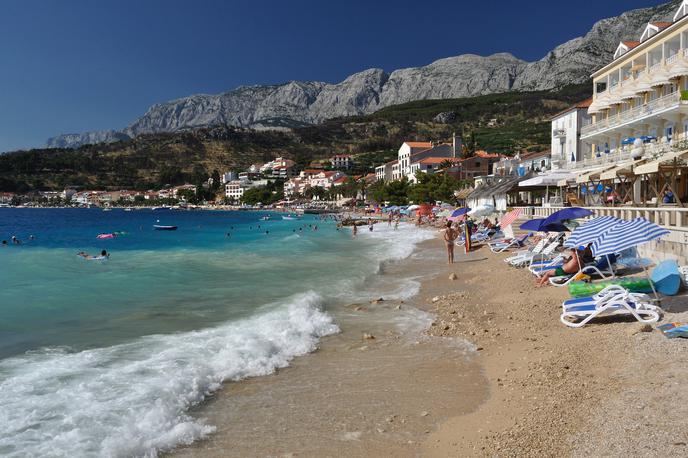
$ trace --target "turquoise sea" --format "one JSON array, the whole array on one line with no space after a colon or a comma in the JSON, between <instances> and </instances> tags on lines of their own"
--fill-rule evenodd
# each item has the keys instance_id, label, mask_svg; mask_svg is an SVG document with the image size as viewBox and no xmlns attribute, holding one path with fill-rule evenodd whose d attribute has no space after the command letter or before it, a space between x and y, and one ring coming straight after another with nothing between
<instances>
[{"instance_id":1,"label":"turquoise sea","mask_svg":"<svg viewBox=\"0 0 688 458\"><path fill-rule=\"evenodd\" d=\"M407 298L419 286L409 279L378 281L377 275L384 263L408 257L417 243L433 235L406 225L395 231L384 223L353 238L349 229L337 230L334 222L310 215L297 220L283 220L279 213L153 210L45 209L0 209L0 238L10 243L0 248L0 456L149 456L212 434L213 426L191 417L188 412L224 383L269 374L289 364L292 358L312 352L322 337L340 332L337 311L344 305L380 294ZM80 250L97 255L103 248L112 254L107 261L87 260L76 255ZM179 226L177 231L153 231L155 222ZM97 239L98 233L125 232L112 239ZM11 244L13 234L23 243Z\"/></svg>"}]
</instances>

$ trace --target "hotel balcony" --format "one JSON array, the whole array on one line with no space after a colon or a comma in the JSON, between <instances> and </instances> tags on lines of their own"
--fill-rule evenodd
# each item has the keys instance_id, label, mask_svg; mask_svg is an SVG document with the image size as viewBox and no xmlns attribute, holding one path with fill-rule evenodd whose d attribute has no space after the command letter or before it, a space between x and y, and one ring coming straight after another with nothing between
<instances>
[{"instance_id":1,"label":"hotel balcony","mask_svg":"<svg viewBox=\"0 0 688 458\"><path fill-rule=\"evenodd\" d=\"M617 148L612 149L607 152L601 152L590 155L578 161L566 164L563 168L571 170L590 169L636 161L640 159L653 160L661 157L675 150L678 143L653 143L645 143L641 149L635 149L633 145L627 145Z\"/></svg>"},{"instance_id":2,"label":"hotel balcony","mask_svg":"<svg viewBox=\"0 0 688 458\"><path fill-rule=\"evenodd\" d=\"M584 125L581 129L581 139L589 139L612 130L621 127L627 127L631 129L639 127L643 124L647 124L650 118L663 118L659 115L667 116L673 114L688 114L688 100L683 100L680 92L677 91L653 100L645 104L624 110L594 122Z\"/></svg>"},{"instance_id":3,"label":"hotel balcony","mask_svg":"<svg viewBox=\"0 0 688 458\"><path fill-rule=\"evenodd\" d=\"M626 61L622 60L614 69L594 79L596 92L588 112L597 119L581 129L581 139L592 139L596 136L603 137L608 131L622 127L629 129L628 135L632 134L631 130L640 128L654 117L657 125L661 119L676 122L679 114L688 114L688 102L681 99L681 89L686 87L685 81L688 76L688 49L684 49L684 43L688 43L688 30L678 36L674 36L644 53L632 56Z\"/></svg>"},{"instance_id":4,"label":"hotel balcony","mask_svg":"<svg viewBox=\"0 0 688 458\"><path fill-rule=\"evenodd\" d=\"M552 136L556 138L565 138L566 136L566 130L564 129L554 129L552 133Z\"/></svg>"}]
</instances>

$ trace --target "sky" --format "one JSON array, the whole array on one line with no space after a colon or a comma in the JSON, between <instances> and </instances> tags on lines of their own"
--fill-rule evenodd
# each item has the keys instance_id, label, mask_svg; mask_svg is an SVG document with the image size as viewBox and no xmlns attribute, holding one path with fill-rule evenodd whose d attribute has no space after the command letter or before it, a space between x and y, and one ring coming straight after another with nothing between
<instances>
[{"instance_id":1,"label":"sky","mask_svg":"<svg viewBox=\"0 0 688 458\"><path fill-rule=\"evenodd\" d=\"M197 93L220 93L242 85L283 83L292 80L339 82L351 74L374 66L389 71L400 68L425 65L440 58L467 53L486 55L505 51L527 61L538 60L558 44L585 34L596 21L628 10L662 3L658 0L583 0L574 8L571 3L547 0L494 0L486 1L392 0L388 1L236 0L0 0L0 152L45 145L46 138L63 133L124 128L153 104Z\"/></svg>"}]
</instances>

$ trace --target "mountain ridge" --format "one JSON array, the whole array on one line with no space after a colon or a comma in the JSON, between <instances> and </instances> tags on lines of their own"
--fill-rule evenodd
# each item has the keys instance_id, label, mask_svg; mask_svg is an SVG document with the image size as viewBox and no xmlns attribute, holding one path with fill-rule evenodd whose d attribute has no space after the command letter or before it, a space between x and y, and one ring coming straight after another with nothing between
<instances>
[{"instance_id":1,"label":"mountain ridge","mask_svg":"<svg viewBox=\"0 0 688 458\"><path fill-rule=\"evenodd\" d=\"M609 62L621 39L636 38L649 21L666 19L673 14L677 0L656 6L628 11L618 16L597 21L584 36L572 39L554 48L538 61L527 62L505 51L485 56L466 54L439 59L424 66L398 69L388 73L379 68L370 68L354 73L338 83L293 80L282 84L266 85L242 85L232 90L216 94L197 94L151 105L146 113L120 131L111 130L59 135L48 139L46 147L73 148L85 144L116 141L144 134L174 132L190 128L224 125L261 129L289 128L320 123L329 119L370 114L383 108L418 100L459 98L513 91L529 91L548 90L587 81L592 72Z\"/></svg>"}]
</instances>

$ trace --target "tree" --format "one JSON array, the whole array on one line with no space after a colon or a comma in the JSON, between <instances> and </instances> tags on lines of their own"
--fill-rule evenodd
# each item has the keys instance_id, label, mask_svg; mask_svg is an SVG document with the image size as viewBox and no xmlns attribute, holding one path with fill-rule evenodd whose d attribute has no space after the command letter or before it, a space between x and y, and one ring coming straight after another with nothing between
<instances>
[{"instance_id":1,"label":"tree","mask_svg":"<svg viewBox=\"0 0 688 458\"><path fill-rule=\"evenodd\" d=\"M408 198L416 203L428 203L438 201L452 201L454 198L454 191L461 188L462 182L450 176L442 174L430 174L417 171L416 178L417 183L409 187L408 192Z\"/></svg>"},{"instance_id":2,"label":"tree","mask_svg":"<svg viewBox=\"0 0 688 458\"><path fill-rule=\"evenodd\" d=\"M407 205L409 200L408 196L409 184L405 177L401 180L393 181L386 185L386 200L392 205Z\"/></svg>"},{"instance_id":3,"label":"tree","mask_svg":"<svg viewBox=\"0 0 688 458\"><path fill-rule=\"evenodd\" d=\"M219 173L217 169L214 169L211 175L213 182L211 187L212 191L217 191L219 188L221 184L221 178Z\"/></svg>"},{"instance_id":4,"label":"tree","mask_svg":"<svg viewBox=\"0 0 688 458\"><path fill-rule=\"evenodd\" d=\"M242 202L249 205L255 205L259 203L266 204L270 203L271 198L272 194L265 186L257 186L259 187L250 188L245 190L241 199Z\"/></svg>"}]
</instances>

